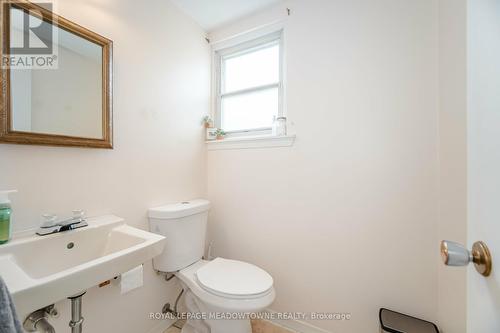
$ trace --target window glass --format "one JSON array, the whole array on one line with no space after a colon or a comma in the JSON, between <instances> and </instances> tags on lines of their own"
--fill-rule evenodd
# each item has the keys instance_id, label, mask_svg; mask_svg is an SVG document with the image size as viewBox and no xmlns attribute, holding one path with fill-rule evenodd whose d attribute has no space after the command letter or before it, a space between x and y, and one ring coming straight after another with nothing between
<instances>
[{"instance_id":1,"label":"window glass","mask_svg":"<svg viewBox=\"0 0 500 333\"><path fill-rule=\"evenodd\" d=\"M280 80L280 55L279 44L275 43L241 55L231 56L223 59L223 68L222 93L227 93L262 86L278 83Z\"/></svg>"},{"instance_id":2,"label":"window glass","mask_svg":"<svg viewBox=\"0 0 500 333\"><path fill-rule=\"evenodd\" d=\"M279 101L279 91L277 87L249 93L229 96L223 98L221 109L222 128L226 131L240 131L250 129L255 129L270 128L272 125L273 117L278 115Z\"/></svg>"}]
</instances>

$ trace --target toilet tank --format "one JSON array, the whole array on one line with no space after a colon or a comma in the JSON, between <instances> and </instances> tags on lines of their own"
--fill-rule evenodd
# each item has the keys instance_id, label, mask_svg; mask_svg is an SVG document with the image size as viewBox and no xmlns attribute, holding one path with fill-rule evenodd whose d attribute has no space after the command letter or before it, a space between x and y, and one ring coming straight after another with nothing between
<instances>
[{"instance_id":1,"label":"toilet tank","mask_svg":"<svg viewBox=\"0 0 500 333\"><path fill-rule=\"evenodd\" d=\"M153 265L156 270L163 272L173 272L178 271L202 259L204 253L208 213L210 206L209 201L201 199L187 201L148 209L150 231L166 237L166 244L162 253L153 259Z\"/></svg>"}]
</instances>

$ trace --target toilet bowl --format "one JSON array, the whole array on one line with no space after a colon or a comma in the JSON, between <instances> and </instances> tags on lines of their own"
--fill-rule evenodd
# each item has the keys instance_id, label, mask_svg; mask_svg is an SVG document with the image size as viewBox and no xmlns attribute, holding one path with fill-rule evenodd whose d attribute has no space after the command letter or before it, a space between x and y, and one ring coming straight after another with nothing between
<instances>
[{"instance_id":1,"label":"toilet bowl","mask_svg":"<svg viewBox=\"0 0 500 333\"><path fill-rule=\"evenodd\" d=\"M275 295L272 278L268 273L254 265L239 261L217 258L212 261L201 260L186 268L176 273L185 291L187 300L186 305L189 315L182 333L251 333L250 319L251 314L261 311L267 307L274 301Z\"/></svg>"},{"instance_id":2,"label":"toilet bowl","mask_svg":"<svg viewBox=\"0 0 500 333\"><path fill-rule=\"evenodd\" d=\"M200 199L153 208L149 210L150 231L166 236L167 240L163 253L153 259L153 267L160 272L174 273L181 283L184 290L185 301L188 312L186 316L187 321L181 332L186 333L251 333L250 315L267 307L275 300L275 294L272 277L262 269L252 264L240 261L221 258L208 261L202 259L205 246L206 226L210 203L206 200Z\"/></svg>"}]
</instances>

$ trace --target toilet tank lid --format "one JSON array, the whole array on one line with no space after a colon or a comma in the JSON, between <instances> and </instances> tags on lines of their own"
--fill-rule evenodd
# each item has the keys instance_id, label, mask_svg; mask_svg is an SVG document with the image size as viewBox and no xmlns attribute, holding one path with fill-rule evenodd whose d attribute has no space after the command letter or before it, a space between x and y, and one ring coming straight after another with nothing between
<instances>
[{"instance_id":1,"label":"toilet tank lid","mask_svg":"<svg viewBox=\"0 0 500 333\"><path fill-rule=\"evenodd\" d=\"M163 219L172 219L184 217L208 211L210 208L210 203L208 200L200 199L196 199L194 200L186 201L157 207L149 209L148 214L150 218Z\"/></svg>"}]
</instances>

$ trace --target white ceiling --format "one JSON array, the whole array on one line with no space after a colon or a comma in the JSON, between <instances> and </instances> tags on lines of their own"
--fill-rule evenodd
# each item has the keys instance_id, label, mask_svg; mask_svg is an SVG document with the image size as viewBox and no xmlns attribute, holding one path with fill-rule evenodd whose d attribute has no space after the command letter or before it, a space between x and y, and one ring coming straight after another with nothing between
<instances>
[{"instance_id":1,"label":"white ceiling","mask_svg":"<svg viewBox=\"0 0 500 333\"><path fill-rule=\"evenodd\" d=\"M197 22L201 27L207 31L211 31L225 24L258 11L279 2L284 0L170 0L174 3Z\"/></svg>"}]
</instances>

